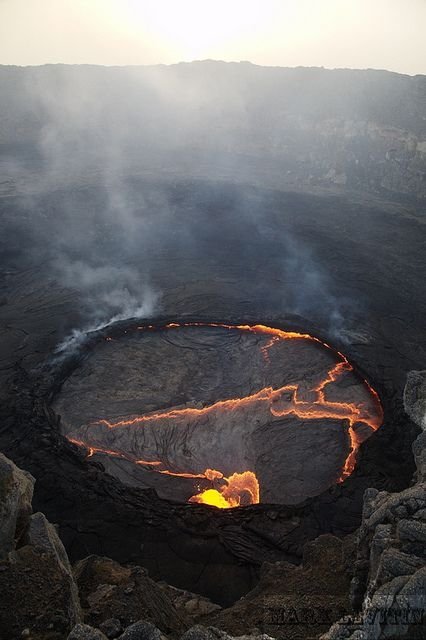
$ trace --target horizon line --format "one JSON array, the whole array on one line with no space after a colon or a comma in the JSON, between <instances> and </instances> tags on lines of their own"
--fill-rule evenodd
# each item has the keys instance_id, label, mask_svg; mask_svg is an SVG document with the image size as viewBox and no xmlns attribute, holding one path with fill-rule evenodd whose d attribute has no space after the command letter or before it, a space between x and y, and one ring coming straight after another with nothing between
<instances>
[{"instance_id":1,"label":"horizon line","mask_svg":"<svg viewBox=\"0 0 426 640\"><path fill-rule=\"evenodd\" d=\"M259 64L246 60L224 60L218 59L206 58L204 59L184 60L171 63L159 63L145 64L141 63L129 64L106 64L96 63L48 62L37 64L30 64L26 65L16 64L6 64L0 63L0 68L6 67L10 67L22 69L33 69L51 66L80 67L96 67L110 69L143 68L166 67L173 67L182 65L203 64L208 63L232 65L248 65L261 68L270 69L295 70L314 70L331 72L336 71L373 72L381 72L410 77L412 78L425 76L426 73L414 73L412 74L383 68L367 67L362 68L358 67L331 67L311 65L298 65L294 66L272 65L265 65Z\"/></svg>"}]
</instances>

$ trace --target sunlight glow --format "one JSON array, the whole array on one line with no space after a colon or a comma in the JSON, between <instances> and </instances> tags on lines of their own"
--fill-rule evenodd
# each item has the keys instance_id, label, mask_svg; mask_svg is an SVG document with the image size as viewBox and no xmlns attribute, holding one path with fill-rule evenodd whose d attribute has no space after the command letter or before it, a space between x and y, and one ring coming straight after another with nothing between
<instances>
[{"instance_id":1,"label":"sunlight glow","mask_svg":"<svg viewBox=\"0 0 426 640\"><path fill-rule=\"evenodd\" d=\"M48 63L127 65L171 64L186 61L209 59L232 61L246 60L260 65L345 67L360 68L385 68L408 73L424 73L425 48L424 26L426 19L426 0L326 0L0 0L0 64L39 64Z\"/></svg>"},{"instance_id":2,"label":"sunlight glow","mask_svg":"<svg viewBox=\"0 0 426 640\"><path fill-rule=\"evenodd\" d=\"M270 4L267 10L260 3L243 0L217 0L213 3L206 0L182 0L170 2L170 0L129 0L121 5L126 9L130 29L138 30L142 29L150 35L159 40L182 59L197 59L208 56L211 51L221 49L225 50L229 42L256 36L260 24L269 21L276 3Z\"/></svg>"}]
</instances>

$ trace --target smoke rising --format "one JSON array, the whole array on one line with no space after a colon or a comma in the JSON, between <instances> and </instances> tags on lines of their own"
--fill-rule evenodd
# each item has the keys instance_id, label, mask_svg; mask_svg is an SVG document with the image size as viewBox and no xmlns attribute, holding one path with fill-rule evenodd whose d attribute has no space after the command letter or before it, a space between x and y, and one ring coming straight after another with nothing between
<instances>
[{"instance_id":1,"label":"smoke rising","mask_svg":"<svg viewBox=\"0 0 426 640\"><path fill-rule=\"evenodd\" d=\"M310 249L294 239L287 237L285 255L283 268L285 281L291 281L293 285L286 290L286 304L289 311L303 318L321 319L327 333L335 339L347 342L347 336L345 332L345 319L351 316L353 311L351 301L346 298L338 298L333 292L331 278L320 265L319 261L315 260Z\"/></svg>"},{"instance_id":2,"label":"smoke rising","mask_svg":"<svg viewBox=\"0 0 426 640\"><path fill-rule=\"evenodd\" d=\"M256 292L251 302L252 313L263 311L263 298L269 296L276 310L318 321L332 334L341 337L351 311L349 302L333 291L332 275L327 270L327 262L311 248L311 239L297 227L304 213L293 212L291 198L283 206L277 194L273 205L286 233L278 236L270 227L270 195L248 186L280 187L283 175L302 175L306 161L298 159L305 141L298 141L298 125L292 115L287 116L284 133L279 114L289 109L297 112L310 110L309 94L302 99L292 76L286 93L274 95L273 86L261 80L267 94L251 89L250 82L258 71L250 65L225 65L208 63L168 67L118 69L54 66L20 70L18 84L12 73L2 83L14 81L13 100L3 108L19 123L23 154L6 159L8 176L17 187L31 230L34 256L48 264L51 277L78 295L81 322L59 349L77 344L85 332L128 317L150 317L159 311L165 288L169 293L198 279L210 285L238 271L235 281ZM262 269L281 279L277 288L262 280Z\"/></svg>"},{"instance_id":3,"label":"smoke rising","mask_svg":"<svg viewBox=\"0 0 426 640\"><path fill-rule=\"evenodd\" d=\"M81 261L72 262L67 264L62 260L55 266L63 284L71 289L77 288L81 299L86 305L89 323L80 329L74 329L68 337L60 343L57 349L58 353L67 352L79 346L89 332L101 329L114 322L134 317L142 319L151 317L157 307L160 294L141 281L140 276L135 270L127 268L120 268L113 265L97 266L91 266Z\"/></svg>"}]
</instances>

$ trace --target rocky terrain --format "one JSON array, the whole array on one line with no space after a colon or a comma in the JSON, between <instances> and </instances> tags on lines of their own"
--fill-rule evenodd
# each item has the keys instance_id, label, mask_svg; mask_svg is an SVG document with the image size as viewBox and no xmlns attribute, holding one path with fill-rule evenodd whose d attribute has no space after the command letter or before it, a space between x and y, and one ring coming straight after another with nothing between
<instances>
[{"instance_id":1,"label":"rocky terrain","mask_svg":"<svg viewBox=\"0 0 426 640\"><path fill-rule=\"evenodd\" d=\"M134 565L123 566L107 558L90 556L76 563L72 569L65 551L55 529L41 513L31 514L31 501L34 479L1 456L2 513L0 580L2 597L0 605L0 625L2 637L13 638L27 637L36 640L79 640L108 638L158 640L168 637L189 640L229 639L232 632L237 637L265 639L270 637L262 631L274 629L281 638L287 623L276 619L286 611L299 610L303 604L308 613L314 606L319 615L324 611L324 620L315 629L316 637L339 612L347 612L349 580L345 558L349 557L351 545L346 550L339 539L325 535L306 547L302 568L296 569L292 564L280 563L264 566L260 582L255 590L226 611L205 598L150 579L145 569ZM302 638L311 636L311 621L297 627L291 637Z\"/></svg>"},{"instance_id":2,"label":"rocky terrain","mask_svg":"<svg viewBox=\"0 0 426 640\"><path fill-rule=\"evenodd\" d=\"M238 637L258 639L276 638L336 640L347 638L354 640L375 640L403 638L421 640L426 630L426 439L424 430L413 445L417 470L413 486L395 495L369 488L365 494L362 522L358 532L341 540L329 535L321 536L304 547L302 564L298 567L286 562L264 563L257 586L233 606L224 609L205 598L150 579L146 570L136 565L123 566L108 558L90 556L77 562L72 568L55 528L42 513L32 513L31 503L34 479L2 455L0 459L0 485L1 489L0 582L2 596L0 604L0 625L2 637L41 640L103 640L107 638L123 640L164 640L168 637L186 640L227 640ZM410 377L410 399L415 394L418 401L424 401L425 372L417 374L415 391ZM416 403L409 400L405 404L408 413L417 412ZM327 631L331 623L342 615L341 619Z\"/></svg>"},{"instance_id":3,"label":"rocky terrain","mask_svg":"<svg viewBox=\"0 0 426 640\"><path fill-rule=\"evenodd\" d=\"M355 609L360 611L357 620L339 622L324 636L322 640L337 640L342 638L359 639L406 638L410 640L424 638L426 630L426 434L423 430L413 446L417 469L412 486L401 493L393 494L370 489L365 493L362 523L357 536L357 552L354 575L351 586L351 601ZM411 372L408 378L405 397L405 407L408 414L415 418L424 430L424 411L419 412L419 405L424 404L426 372Z\"/></svg>"}]
</instances>

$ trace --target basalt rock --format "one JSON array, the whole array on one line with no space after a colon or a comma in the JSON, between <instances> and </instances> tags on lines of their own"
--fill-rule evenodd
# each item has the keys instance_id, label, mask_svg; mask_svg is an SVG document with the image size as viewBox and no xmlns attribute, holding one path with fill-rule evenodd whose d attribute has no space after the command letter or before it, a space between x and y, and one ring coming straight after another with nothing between
<instances>
[{"instance_id":1,"label":"basalt rock","mask_svg":"<svg viewBox=\"0 0 426 640\"><path fill-rule=\"evenodd\" d=\"M149 578L147 571L140 567L125 567L110 559L96 556L91 556L78 562L74 568L74 575L79 588L80 596L86 621L96 627L104 626L109 619L114 618L119 621L123 629L142 619L153 624L165 633L184 631L187 626L183 617L178 614L171 600L162 588L155 582Z\"/></svg>"},{"instance_id":2,"label":"basalt rock","mask_svg":"<svg viewBox=\"0 0 426 640\"><path fill-rule=\"evenodd\" d=\"M213 602L209 599L200 595L184 590L179 589L165 583L158 583L169 597L176 609L179 615L194 625L214 613L218 613L221 609L219 605Z\"/></svg>"},{"instance_id":3,"label":"basalt rock","mask_svg":"<svg viewBox=\"0 0 426 640\"><path fill-rule=\"evenodd\" d=\"M99 630L85 624L77 624L73 629L66 640L107 640L106 636Z\"/></svg>"},{"instance_id":4,"label":"basalt rock","mask_svg":"<svg viewBox=\"0 0 426 640\"><path fill-rule=\"evenodd\" d=\"M33 493L34 479L30 474L19 469L9 460L4 455L0 453L0 521L1 525L0 532L0 559L4 558L15 548L15 544L21 536L26 526L32 510L31 503Z\"/></svg>"},{"instance_id":5,"label":"basalt rock","mask_svg":"<svg viewBox=\"0 0 426 640\"><path fill-rule=\"evenodd\" d=\"M257 633L235 637L229 635L225 632L215 627L209 626L195 625L185 632L183 635L173 636L176 640L275 640L270 636L261 633ZM167 637L162 634L160 630L151 623L144 620L140 620L126 628L124 632L119 636L118 640L167 640ZM107 640L107 637L99 630L86 624L77 624L66 640Z\"/></svg>"},{"instance_id":6,"label":"basalt rock","mask_svg":"<svg viewBox=\"0 0 426 640\"><path fill-rule=\"evenodd\" d=\"M329 535L325 535L305 545L303 563L299 567L283 562L263 565L259 583L253 590L231 607L209 618L210 624L238 636L247 632L254 633L262 631L276 638L300 640L317 637L329 627L331 623L343 613L348 614L351 610L349 599L350 573L347 562L351 552L351 545Z\"/></svg>"},{"instance_id":7,"label":"basalt rock","mask_svg":"<svg viewBox=\"0 0 426 640\"><path fill-rule=\"evenodd\" d=\"M196 625L190 629L182 636L181 640L272 640L271 637L265 634L257 633L250 635L245 635L236 637L228 635L228 634L215 627L205 627L200 625Z\"/></svg>"},{"instance_id":8,"label":"basalt rock","mask_svg":"<svg viewBox=\"0 0 426 640\"><path fill-rule=\"evenodd\" d=\"M165 636L161 632L158 628L155 627L152 623L145 621L141 620L129 626L120 637L119 640L166 640Z\"/></svg>"},{"instance_id":9,"label":"basalt rock","mask_svg":"<svg viewBox=\"0 0 426 640\"><path fill-rule=\"evenodd\" d=\"M71 576L72 572L68 557L54 525L50 524L43 513L38 512L32 515L29 520L28 526L23 539L23 543L37 548L41 550L45 553L50 554L56 557L57 563L63 567L64 571L68 572Z\"/></svg>"},{"instance_id":10,"label":"basalt rock","mask_svg":"<svg viewBox=\"0 0 426 640\"><path fill-rule=\"evenodd\" d=\"M81 612L76 592L76 587L57 554L49 553L38 547L26 545L16 550L9 560L0 563L0 628L6 639L20 638L23 629L29 629L30 637L36 640L41 640L47 636L52 640L61 640L81 619Z\"/></svg>"},{"instance_id":11,"label":"basalt rock","mask_svg":"<svg viewBox=\"0 0 426 640\"><path fill-rule=\"evenodd\" d=\"M407 382L404 391L404 406L405 410L412 420L424 430L426 430L426 371L410 371L407 376Z\"/></svg>"},{"instance_id":12,"label":"basalt rock","mask_svg":"<svg viewBox=\"0 0 426 640\"><path fill-rule=\"evenodd\" d=\"M77 589L67 555L54 526L48 522L42 513L30 514L32 509L31 502L34 480L29 474L20 470L4 456L0 454L1 495L0 524L3 557L0 563L0 632L7 638L31 637L35 640L43 638L48 634L50 639L60 638L81 620L81 612Z\"/></svg>"},{"instance_id":13,"label":"basalt rock","mask_svg":"<svg viewBox=\"0 0 426 640\"><path fill-rule=\"evenodd\" d=\"M425 435L424 431L414 443L413 449L417 467L416 484L402 492L394 494L370 489L365 493L362 523L358 535L357 558L355 564L355 573L351 586L352 605L358 613L356 618L343 619L332 627L322 640L362 639L375 640L402 638L417 640L426 637L426 524ZM426 392L423 373L411 372L408 376L404 397L406 410L424 428L424 411Z\"/></svg>"},{"instance_id":14,"label":"basalt rock","mask_svg":"<svg viewBox=\"0 0 426 640\"><path fill-rule=\"evenodd\" d=\"M122 628L121 622L116 618L109 618L99 625L99 629L110 639L112 640L116 638L121 634Z\"/></svg>"},{"instance_id":15,"label":"basalt rock","mask_svg":"<svg viewBox=\"0 0 426 640\"><path fill-rule=\"evenodd\" d=\"M426 481L426 432L422 432L418 437L413 444L413 452L417 470L417 477L419 481Z\"/></svg>"}]
</instances>

